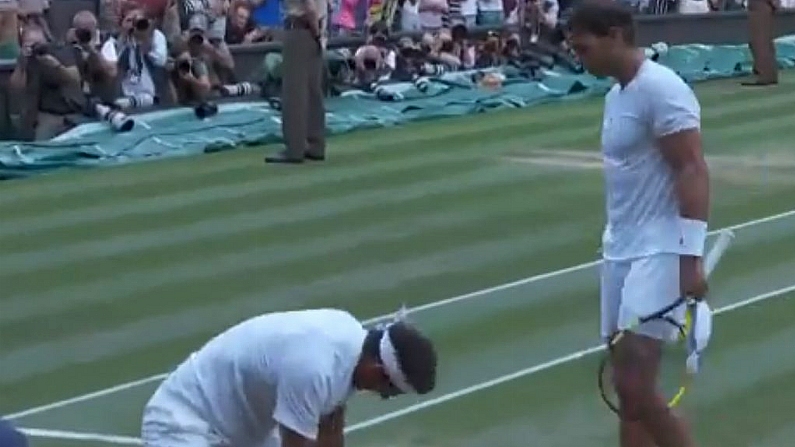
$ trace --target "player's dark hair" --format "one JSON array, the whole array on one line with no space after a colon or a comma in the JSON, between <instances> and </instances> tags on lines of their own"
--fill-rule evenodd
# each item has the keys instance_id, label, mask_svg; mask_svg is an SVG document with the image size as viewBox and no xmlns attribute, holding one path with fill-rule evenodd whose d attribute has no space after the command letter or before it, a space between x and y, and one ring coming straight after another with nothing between
<instances>
[{"instance_id":1,"label":"player's dark hair","mask_svg":"<svg viewBox=\"0 0 795 447\"><path fill-rule=\"evenodd\" d=\"M437 363L437 354L432 342L415 328L403 322L398 322L389 327L389 335L397 354L397 358L406 379L413 389L419 394L425 394L430 392L435 388Z\"/></svg>"},{"instance_id":2,"label":"player's dark hair","mask_svg":"<svg viewBox=\"0 0 795 447\"><path fill-rule=\"evenodd\" d=\"M635 45L635 23L632 9L623 2L612 0L582 0L573 10L567 22L568 29L574 31L582 31L600 37L608 37L611 30L617 28L621 30L625 43Z\"/></svg>"},{"instance_id":3,"label":"player's dark hair","mask_svg":"<svg viewBox=\"0 0 795 447\"><path fill-rule=\"evenodd\" d=\"M365 357L376 360L380 361L380 341L383 334L383 330L374 329L370 329L365 338L362 349L362 353Z\"/></svg>"}]
</instances>

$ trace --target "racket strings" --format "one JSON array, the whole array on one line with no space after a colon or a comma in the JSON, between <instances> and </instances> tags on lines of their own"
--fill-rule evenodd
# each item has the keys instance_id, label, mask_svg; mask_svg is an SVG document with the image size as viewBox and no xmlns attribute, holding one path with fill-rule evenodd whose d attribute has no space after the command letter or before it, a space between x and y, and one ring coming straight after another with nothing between
<instances>
[{"instance_id":1,"label":"racket strings","mask_svg":"<svg viewBox=\"0 0 795 447\"><path fill-rule=\"evenodd\" d=\"M688 324L687 319L682 325L670 316L661 316L653 320L656 324L663 322L670 326L675 335L669 342L662 343L656 380L657 390L667 401L669 407L676 406L682 398L689 379L685 366L687 355L686 343ZM616 332L608 343L608 352L601 360L598 373L598 386L603 400L610 410L626 419L621 413L620 406L620 400L615 388L613 365L611 359L611 355L624 338L625 332ZM643 324L651 324L651 320Z\"/></svg>"}]
</instances>

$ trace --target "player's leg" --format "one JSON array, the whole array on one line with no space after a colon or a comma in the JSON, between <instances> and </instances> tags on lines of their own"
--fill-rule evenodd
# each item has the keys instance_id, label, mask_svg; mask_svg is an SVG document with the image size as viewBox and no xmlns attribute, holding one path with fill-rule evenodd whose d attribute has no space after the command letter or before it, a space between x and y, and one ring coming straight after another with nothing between
<instances>
[{"instance_id":1,"label":"player's leg","mask_svg":"<svg viewBox=\"0 0 795 447\"><path fill-rule=\"evenodd\" d=\"M224 440L214 434L209 424L192 409L187 406L180 397L161 386L156 392L144 408L141 432L144 447L231 447Z\"/></svg>"},{"instance_id":2,"label":"player's leg","mask_svg":"<svg viewBox=\"0 0 795 447\"><path fill-rule=\"evenodd\" d=\"M601 335L603 340L607 341L612 334L618 329L619 313L624 282L630 268L630 262L616 262L604 260L601 269L600 293L601 297ZM646 431L642 424L638 422L626 421L621 419L619 430L621 447L655 447L654 441Z\"/></svg>"},{"instance_id":3,"label":"player's leg","mask_svg":"<svg viewBox=\"0 0 795 447\"><path fill-rule=\"evenodd\" d=\"M613 360L613 370L623 417L629 421L636 421L643 426L658 447L695 447L694 441L685 422L668 408L666 400L659 392L657 383L663 343L677 335L676 329L665 322L651 322L623 338L614 349ZM671 303L679 297L679 256L663 254L640 259L633 262L624 284L621 307L619 311L619 327L627 327L630 320L635 317L652 313ZM672 316L684 323L685 309L681 308Z\"/></svg>"}]
</instances>

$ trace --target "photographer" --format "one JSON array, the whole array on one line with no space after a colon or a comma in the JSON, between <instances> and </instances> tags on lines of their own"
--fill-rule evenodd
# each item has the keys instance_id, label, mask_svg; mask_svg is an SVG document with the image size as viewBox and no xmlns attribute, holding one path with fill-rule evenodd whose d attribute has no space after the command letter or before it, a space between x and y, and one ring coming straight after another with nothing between
<instances>
[{"instance_id":1,"label":"photographer","mask_svg":"<svg viewBox=\"0 0 795 447\"><path fill-rule=\"evenodd\" d=\"M503 43L502 48L502 55L503 61L507 63L512 62L516 62L520 60L522 56L520 35L514 33L506 32L502 40Z\"/></svg>"},{"instance_id":2,"label":"photographer","mask_svg":"<svg viewBox=\"0 0 795 447\"><path fill-rule=\"evenodd\" d=\"M117 79L118 71L117 67L118 57L114 42L101 36L98 28L97 19L91 11L79 11L73 18L72 22L73 28L67 31L66 42L74 48L76 59L76 64L80 74L82 90L86 95L98 97L107 102L115 100L119 95L120 91Z\"/></svg>"},{"instance_id":3,"label":"photographer","mask_svg":"<svg viewBox=\"0 0 795 447\"><path fill-rule=\"evenodd\" d=\"M476 47L470 43L468 28L465 24L457 24L451 28L452 41L453 41L455 48L455 53L462 63L463 69L470 69L474 67L476 58Z\"/></svg>"},{"instance_id":4,"label":"photographer","mask_svg":"<svg viewBox=\"0 0 795 447\"><path fill-rule=\"evenodd\" d=\"M84 101L80 88L80 78L77 68L70 62L68 49L54 47L48 44L43 30L37 27L26 27L20 32L21 52L14 70L9 80L9 87L26 99L23 104L20 118L21 138L29 140L47 140L68 129L65 117L77 113L82 113Z\"/></svg>"},{"instance_id":5,"label":"photographer","mask_svg":"<svg viewBox=\"0 0 795 447\"><path fill-rule=\"evenodd\" d=\"M175 96L179 105L192 105L206 101L210 95L211 87L207 66L201 58L193 57L185 44L176 43L172 52L174 59L166 65L170 74L170 78L175 91Z\"/></svg>"},{"instance_id":6,"label":"photographer","mask_svg":"<svg viewBox=\"0 0 795 447\"><path fill-rule=\"evenodd\" d=\"M369 27L367 36L364 45L358 48L354 54L353 58L354 62L355 78L354 84L360 88L366 88L375 82L388 79L390 74L395 68L397 54L389 43L389 31L384 22L377 22Z\"/></svg>"},{"instance_id":7,"label":"photographer","mask_svg":"<svg viewBox=\"0 0 795 447\"><path fill-rule=\"evenodd\" d=\"M188 29L182 37L187 41L187 48L191 57L202 60L207 68L210 81L212 85L230 84L235 83L234 62L226 44L221 40L217 40L212 34L209 21L206 16L199 14L190 18Z\"/></svg>"},{"instance_id":8,"label":"photographer","mask_svg":"<svg viewBox=\"0 0 795 447\"><path fill-rule=\"evenodd\" d=\"M169 90L167 76L165 69L168 55L165 35L160 31L154 28L152 21L147 17L142 9L135 7L124 12L120 26L120 33L117 39L112 39L118 52L118 70L121 80L121 89L123 98L127 98L130 107L148 107L166 98Z\"/></svg>"},{"instance_id":9,"label":"photographer","mask_svg":"<svg viewBox=\"0 0 795 447\"><path fill-rule=\"evenodd\" d=\"M364 90L368 90L374 84L384 80L388 79L393 68L388 65L384 58L382 50L374 45L365 45L357 50L354 56L356 77L355 78L355 85Z\"/></svg>"},{"instance_id":10,"label":"photographer","mask_svg":"<svg viewBox=\"0 0 795 447\"><path fill-rule=\"evenodd\" d=\"M494 31L489 31L484 42L481 43L476 53L475 68L481 69L485 68L496 67L504 64L504 59L502 53L502 43L500 38Z\"/></svg>"},{"instance_id":11,"label":"photographer","mask_svg":"<svg viewBox=\"0 0 795 447\"><path fill-rule=\"evenodd\" d=\"M198 27L202 30L201 46L203 46L203 58L209 70L209 75L213 84L226 84L235 82L234 61L225 39L227 34L227 16L230 6L229 0L175 0L178 12L180 29L183 35L190 33ZM193 37L192 47L199 45L198 37ZM253 35L252 37L262 38L265 36Z\"/></svg>"}]
</instances>

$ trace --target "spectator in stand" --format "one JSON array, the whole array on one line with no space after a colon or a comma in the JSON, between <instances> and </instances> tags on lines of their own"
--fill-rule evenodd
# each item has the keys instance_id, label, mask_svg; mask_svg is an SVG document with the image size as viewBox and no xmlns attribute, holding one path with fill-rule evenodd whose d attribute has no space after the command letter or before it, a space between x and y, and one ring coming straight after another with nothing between
<instances>
[{"instance_id":1,"label":"spectator in stand","mask_svg":"<svg viewBox=\"0 0 795 447\"><path fill-rule=\"evenodd\" d=\"M676 11L681 14L703 14L710 13L713 9L712 0L678 0L676 7Z\"/></svg>"},{"instance_id":2,"label":"spectator in stand","mask_svg":"<svg viewBox=\"0 0 795 447\"><path fill-rule=\"evenodd\" d=\"M505 19L503 3L502 0L477 0L477 25L482 26L490 26L494 27L502 25Z\"/></svg>"},{"instance_id":3,"label":"spectator in stand","mask_svg":"<svg viewBox=\"0 0 795 447\"><path fill-rule=\"evenodd\" d=\"M367 1L365 0L340 0L337 8L332 15L331 30L333 34L342 36L356 33L357 29L356 12L360 1Z\"/></svg>"},{"instance_id":4,"label":"spectator in stand","mask_svg":"<svg viewBox=\"0 0 795 447\"><path fill-rule=\"evenodd\" d=\"M443 18L448 12L448 5L447 0L418 0L418 11L421 29L427 32L434 32L440 30L443 25ZM501 0L492 0L496 2Z\"/></svg>"},{"instance_id":5,"label":"spectator in stand","mask_svg":"<svg viewBox=\"0 0 795 447\"><path fill-rule=\"evenodd\" d=\"M270 40L271 36L267 29L258 26L251 16L251 8L249 4L243 1L237 1L231 6L227 26L225 40L226 44L246 44Z\"/></svg>"},{"instance_id":6,"label":"spectator in stand","mask_svg":"<svg viewBox=\"0 0 795 447\"><path fill-rule=\"evenodd\" d=\"M406 32L413 32L422 30L419 13L419 0L398 0L398 5L397 14L399 17L399 30Z\"/></svg>"},{"instance_id":7,"label":"spectator in stand","mask_svg":"<svg viewBox=\"0 0 795 447\"><path fill-rule=\"evenodd\" d=\"M462 19L463 23L467 28L471 28L477 25L477 18L478 4L477 0L460 0L460 12Z\"/></svg>"},{"instance_id":8,"label":"spectator in stand","mask_svg":"<svg viewBox=\"0 0 795 447\"><path fill-rule=\"evenodd\" d=\"M47 0L19 0L19 13L20 28L28 26L40 28L44 34L48 42L52 42L54 40L46 17L46 13L49 7Z\"/></svg>"},{"instance_id":9,"label":"spectator in stand","mask_svg":"<svg viewBox=\"0 0 795 447\"><path fill-rule=\"evenodd\" d=\"M253 5L252 17L256 24L261 27L274 28L281 28L283 25L283 17L280 0L250 0L252 7Z\"/></svg>"},{"instance_id":10,"label":"spectator in stand","mask_svg":"<svg viewBox=\"0 0 795 447\"><path fill-rule=\"evenodd\" d=\"M21 52L14 70L9 79L9 88L18 95L26 99L22 105L20 120L21 138L27 140L47 140L69 129L65 118L70 115L83 112L84 106L83 95L80 88L80 74L74 65L69 51L60 51L48 44L47 39L42 29L34 26L27 26L20 32Z\"/></svg>"},{"instance_id":11,"label":"spectator in stand","mask_svg":"<svg viewBox=\"0 0 795 447\"><path fill-rule=\"evenodd\" d=\"M555 32L558 22L559 10L559 5L557 0L530 0L526 3L525 18L526 24L530 30L530 38L531 42L535 42L542 38L545 41L550 41L549 37Z\"/></svg>"},{"instance_id":12,"label":"spectator in stand","mask_svg":"<svg viewBox=\"0 0 795 447\"><path fill-rule=\"evenodd\" d=\"M19 39L18 4L17 0L0 0L0 60L16 60L19 55Z\"/></svg>"}]
</instances>

